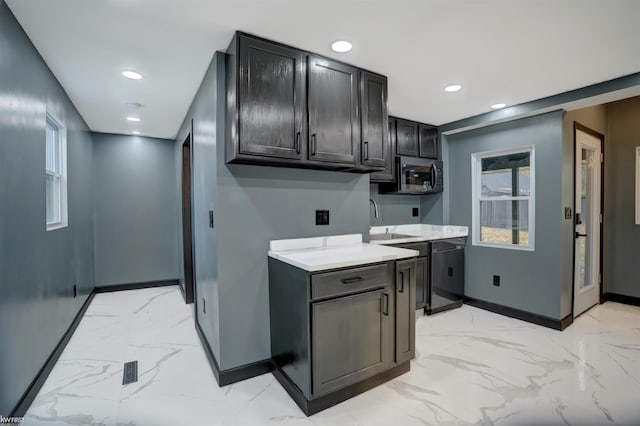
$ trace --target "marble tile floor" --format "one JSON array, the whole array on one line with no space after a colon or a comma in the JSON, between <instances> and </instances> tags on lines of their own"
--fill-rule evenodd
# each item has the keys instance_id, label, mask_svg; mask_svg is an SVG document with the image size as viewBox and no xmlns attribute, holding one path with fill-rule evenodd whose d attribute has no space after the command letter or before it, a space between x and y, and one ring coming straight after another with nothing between
<instances>
[{"instance_id":1,"label":"marble tile floor","mask_svg":"<svg viewBox=\"0 0 640 426\"><path fill-rule=\"evenodd\" d=\"M467 306L428 317L420 317L417 323L417 353L409 373L307 419L270 373L222 388L216 383L194 328L192 308L184 304L179 289L166 287L97 295L64 352L25 417L24 425L270 425L456 425L471 424L494 425L640 425L640 308L608 302L590 310L562 333ZM139 382L125 386L121 385L123 362L139 360Z\"/></svg>"}]
</instances>

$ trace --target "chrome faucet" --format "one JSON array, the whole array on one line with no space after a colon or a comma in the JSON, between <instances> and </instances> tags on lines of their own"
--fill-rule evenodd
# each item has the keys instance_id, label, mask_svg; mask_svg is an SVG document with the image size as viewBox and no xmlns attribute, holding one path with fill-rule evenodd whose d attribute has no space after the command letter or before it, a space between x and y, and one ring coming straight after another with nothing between
<instances>
[{"instance_id":1,"label":"chrome faucet","mask_svg":"<svg viewBox=\"0 0 640 426\"><path fill-rule=\"evenodd\" d=\"M377 218L379 217L378 205L377 204L373 199L368 200L373 204L374 208L374 217Z\"/></svg>"}]
</instances>

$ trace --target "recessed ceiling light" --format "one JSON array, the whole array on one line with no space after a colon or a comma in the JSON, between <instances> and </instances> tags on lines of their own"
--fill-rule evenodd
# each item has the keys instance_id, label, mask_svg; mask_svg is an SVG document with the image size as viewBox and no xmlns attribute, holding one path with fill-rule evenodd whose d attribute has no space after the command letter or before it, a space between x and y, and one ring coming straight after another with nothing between
<instances>
[{"instance_id":1,"label":"recessed ceiling light","mask_svg":"<svg viewBox=\"0 0 640 426\"><path fill-rule=\"evenodd\" d=\"M127 119L127 120L131 122L139 122L142 120L139 117L129 116L125 118Z\"/></svg>"},{"instance_id":2,"label":"recessed ceiling light","mask_svg":"<svg viewBox=\"0 0 640 426\"><path fill-rule=\"evenodd\" d=\"M129 79L136 80L138 80L142 78L142 75L139 73L134 71L128 70L126 70L122 72L122 74L123 76Z\"/></svg>"},{"instance_id":3,"label":"recessed ceiling light","mask_svg":"<svg viewBox=\"0 0 640 426\"><path fill-rule=\"evenodd\" d=\"M132 131L131 133L134 135L140 135L140 132L138 131Z\"/></svg>"},{"instance_id":4,"label":"recessed ceiling light","mask_svg":"<svg viewBox=\"0 0 640 426\"><path fill-rule=\"evenodd\" d=\"M448 92L456 92L460 90L461 90L462 86L458 84L453 84L445 87L444 90Z\"/></svg>"},{"instance_id":5,"label":"recessed ceiling light","mask_svg":"<svg viewBox=\"0 0 640 426\"><path fill-rule=\"evenodd\" d=\"M507 105L504 103L498 103L491 105L491 108L494 109L500 109L505 107Z\"/></svg>"},{"instance_id":6,"label":"recessed ceiling light","mask_svg":"<svg viewBox=\"0 0 640 426\"><path fill-rule=\"evenodd\" d=\"M340 53L344 53L349 51L352 49L352 45L349 41L341 40L340 41L336 41L332 43L331 48L336 52Z\"/></svg>"}]
</instances>

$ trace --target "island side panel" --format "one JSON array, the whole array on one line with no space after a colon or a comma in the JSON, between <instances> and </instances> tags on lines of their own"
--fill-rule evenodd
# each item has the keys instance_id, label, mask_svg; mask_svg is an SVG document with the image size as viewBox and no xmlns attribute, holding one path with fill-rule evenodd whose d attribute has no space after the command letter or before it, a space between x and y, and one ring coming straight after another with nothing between
<instances>
[{"instance_id":1,"label":"island side panel","mask_svg":"<svg viewBox=\"0 0 640 426\"><path fill-rule=\"evenodd\" d=\"M310 285L308 272L270 257L268 266L269 272L270 327L271 331L271 352L273 361L297 386L307 399L311 397L309 331L310 333L309 314Z\"/></svg>"}]
</instances>

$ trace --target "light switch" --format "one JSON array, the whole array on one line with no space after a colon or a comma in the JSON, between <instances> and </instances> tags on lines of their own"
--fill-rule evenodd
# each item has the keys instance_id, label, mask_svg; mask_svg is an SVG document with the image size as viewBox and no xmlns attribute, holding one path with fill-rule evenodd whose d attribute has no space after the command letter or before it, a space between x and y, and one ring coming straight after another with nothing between
<instances>
[{"instance_id":1,"label":"light switch","mask_svg":"<svg viewBox=\"0 0 640 426\"><path fill-rule=\"evenodd\" d=\"M564 210L564 218L567 219L571 219L572 217L572 208L570 207L565 207Z\"/></svg>"}]
</instances>

